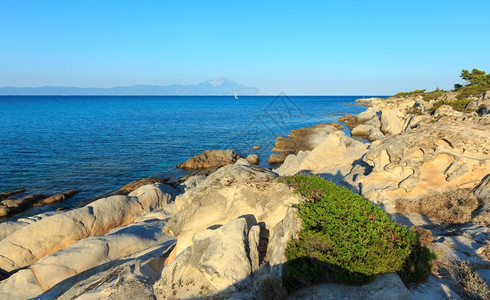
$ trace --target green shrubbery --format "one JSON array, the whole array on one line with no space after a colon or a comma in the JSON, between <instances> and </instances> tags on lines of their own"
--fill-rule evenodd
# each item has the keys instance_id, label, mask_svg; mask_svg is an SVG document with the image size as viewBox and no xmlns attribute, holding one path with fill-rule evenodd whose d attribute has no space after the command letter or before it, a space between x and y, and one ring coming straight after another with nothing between
<instances>
[{"instance_id":1,"label":"green shrubbery","mask_svg":"<svg viewBox=\"0 0 490 300\"><path fill-rule=\"evenodd\" d=\"M394 95L393 97L406 97L414 95L425 94L423 93L427 90L424 89L420 89L422 90L416 90L408 92L401 92Z\"/></svg>"},{"instance_id":2,"label":"green shrubbery","mask_svg":"<svg viewBox=\"0 0 490 300\"><path fill-rule=\"evenodd\" d=\"M485 92L490 90L490 74L486 74L485 71L481 71L477 69L470 71L462 69L460 76L465 82L465 84L454 84L454 91L458 92L456 101L468 101L468 98L473 97L480 97ZM394 95L393 97L404 97L420 95L425 101L436 100L444 95L447 91L437 88L434 91L428 92L424 89L407 92L401 92ZM442 103L438 105L440 106L444 104L454 105L458 106L457 102L448 101L449 103ZM464 107L457 109L463 111Z\"/></svg>"},{"instance_id":3,"label":"green shrubbery","mask_svg":"<svg viewBox=\"0 0 490 300\"><path fill-rule=\"evenodd\" d=\"M423 98L423 100L428 101L442 97L445 93L445 91L441 89L437 88L435 90L430 92L424 93Z\"/></svg>"},{"instance_id":4,"label":"green shrubbery","mask_svg":"<svg viewBox=\"0 0 490 300\"><path fill-rule=\"evenodd\" d=\"M284 177L279 180L291 186L308 201L298 205L299 213L304 228L299 234L299 238L289 242L285 252L288 261L285 266L284 284L288 291L322 281L331 281L357 285L366 283L374 279L376 274L390 272L398 272L406 284L425 279L429 272L433 254L425 247L421 246L416 233L394 223L382 209L344 187L338 186L317 176L296 175L291 177Z\"/></svg>"},{"instance_id":5,"label":"green shrubbery","mask_svg":"<svg viewBox=\"0 0 490 300\"><path fill-rule=\"evenodd\" d=\"M452 107L455 110L463 112L472 112L468 109L466 109L466 107L470 102L474 101L473 99L469 99L465 98L467 99L446 100L440 100L435 103L434 104L429 110L430 113L432 113L436 110L443 105L448 105Z\"/></svg>"},{"instance_id":6,"label":"green shrubbery","mask_svg":"<svg viewBox=\"0 0 490 300\"><path fill-rule=\"evenodd\" d=\"M456 84L454 86L455 90L459 91L457 98L460 99L464 99L473 96L480 96L486 91L490 90L490 74L485 74L485 72L474 68L471 72L463 69L460 75L461 78L466 81L466 85Z\"/></svg>"}]
</instances>

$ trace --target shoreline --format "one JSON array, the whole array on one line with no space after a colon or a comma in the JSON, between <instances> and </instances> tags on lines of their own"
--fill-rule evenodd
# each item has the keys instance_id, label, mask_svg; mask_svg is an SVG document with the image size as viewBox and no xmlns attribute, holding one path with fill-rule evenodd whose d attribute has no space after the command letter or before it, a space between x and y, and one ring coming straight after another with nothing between
<instances>
[{"instance_id":1,"label":"shoreline","mask_svg":"<svg viewBox=\"0 0 490 300\"><path fill-rule=\"evenodd\" d=\"M27 210L18 214L11 214L6 217L1 217L1 223L10 220L14 220L18 218L27 217L40 213L46 212L50 210L73 208L83 205L98 198L106 196L113 192L123 185L128 183L133 180L137 180L141 178L137 176L129 176L129 174L123 174L124 178L128 177L133 177L133 179L127 181L117 180L109 178L108 185L113 185L113 190L103 189L100 184L96 184L92 188L90 183L77 184L77 181L70 185L48 186L43 185L38 188L27 185L30 189L29 194L41 194L49 196L59 193L67 192L69 190L75 188L82 189L81 193L70 199L64 204L55 204L52 209L48 207L42 208L36 208L32 214ZM256 152L251 149L236 149L245 153L244 157L251 153L255 153L259 154L261 160L260 165L266 167L270 167L266 162L271 149L267 145L273 144L275 136L273 138L266 141L263 139L259 140L264 143L264 147ZM176 173L182 177L189 174L174 166L164 170L150 171L146 177L156 177L154 178L172 176ZM308 126L314 121L307 121L310 119L314 120L319 117L315 113L309 114L309 118L305 120L304 125ZM264 101L268 101L271 99L276 99L280 100L283 98L276 96L270 96ZM326 110L326 114L331 111L333 112L340 109L334 108ZM244 139L237 135L234 139L239 141ZM195 151L190 155L198 155L200 152ZM112 184L117 181L121 182L118 185ZM230 144L233 140L224 144L223 146ZM321 101L330 101L329 98ZM266 126L261 124L256 125L259 126ZM215 149L226 149L225 147ZM61 184L60 180L55 181ZM342 99L337 99L337 101L342 101ZM21 187L16 185L14 188ZM86 177L84 175L77 177ZM276 105L280 105L279 101ZM297 121L301 121L300 117ZM105 176L97 176L101 178ZM249 151L247 153L243 150ZM201 151L205 150L204 147ZM320 96L319 98L325 98ZM335 97L331 98L335 100ZM348 111L352 111L349 108ZM267 128L261 128L264 130ZM240 132L236 133L240 135ZM287 135L287 132L283 133ZM249 137L253 139L253 136ZM196 147L190 147L197 149ZM44 178L40 178L45 181ZM60 170L62 171L63 167ZM178 180L179 178L174 179Z\"/></svg>"},{"instance_id":2,"label":"shoreline","mask_svg":"<svg viewBox=\"0 0 490 300\"><path fill-rule=\"evenodd\" d=\"M389 295L402 295L409 298L449 295L457 299L463 292L451 274L459 263L468 261L485 282L489 281L488 238L490 234L490 175L490 115L473 112L461 112L442 106L429 114L434 103L415 97L361 100L370 107L353 117L357 127L374 140L367 143L357 141L331 125L323 124L291 131L291 139L277 139L276 147L290 153L278 169L268 169L252 165L244 159L233 157L232 161L208 174L196 174L174 186L161 182L139 187L127 196L121 195L99 199L84 207L69 211L42 215L21 222L0 224L0 277L0 292L13 296L19 296L16 283L29 284L22 292L26 298L42 295L100 295L123 292L113 284L120 281L141 293L154 295L158 299L171 295L177 298L217 295L251 300L264 279L280 277L286 260L284 253L289 238L296 236L301 228L296 206L301 199L286 184L277 182L278 175L314 174L348 188L381 207L395 221L405 226L414 226L425 235L424 245L438 255L436 263L438 270L434 270L424 285L406 287L396 273L378 275L373 283L338 292L345 296L351 293L371 293L371 288ZM455 202L452 207L445 207L444 200L463 187L474 200ZM329 283L299 290L297 294L319 289L320 293L340 287ZM135 277L134 267L146 269L150 277ZM111 278L95 288L86 288L101 277ZM426 210L421 201L430 196L430 204L441 206ZM14 251L13 245L21 245L30 252ZM147 256L150 249L158 249L157 253ZM115 249L111 254L97 249ZM86 268L99 270L93 276ZM28 231L32 240L24 240ZM131 239L122 233L131 232ZM127 247L128 243L136 245L131 249ZM456 214L457 208L466 213ZM450 210L450 215L439 214ZM88 262L81 267L79 261Z\"/></svg>"}]
</instances>

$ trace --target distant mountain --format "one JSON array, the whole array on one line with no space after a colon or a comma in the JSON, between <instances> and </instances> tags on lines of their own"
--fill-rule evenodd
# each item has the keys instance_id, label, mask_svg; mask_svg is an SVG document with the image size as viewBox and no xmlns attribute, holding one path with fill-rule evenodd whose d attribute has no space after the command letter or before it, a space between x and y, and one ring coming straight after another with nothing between
<instances>
[{"instance_id":1,"label":"distant mountain","mask_svg":"<svg viewBox=\"0 0 490 300\"><path fill-rule=\"evenodd\" d=\"M10 86L4 87L0 87L0 95L234 95L235 93L239 95L258 95L263 94L260 90L254 87L247 87L223 77L218 78L200 83L196 85L185 85L175 84L166 86L150 85L136 85L123 87L103 88L84 88L56 86L28 87L16 87Z\"/></svg>"}]
</instances>

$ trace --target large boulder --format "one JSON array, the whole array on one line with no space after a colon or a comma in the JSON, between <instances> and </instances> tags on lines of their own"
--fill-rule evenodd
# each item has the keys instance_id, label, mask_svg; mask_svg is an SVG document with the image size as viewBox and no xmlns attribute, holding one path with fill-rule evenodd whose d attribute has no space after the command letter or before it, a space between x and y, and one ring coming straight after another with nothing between
<instances>
[{"instance_id":1,"label":"large boulder","mask_svg":"<svg viewBox=\"0 0 490 300\"><path fill-rule=\"evenodd\" d=\"M153 210L162 209L173 200L176 192L172 187L161 184L145 186L133 192L128 196L113 196L97 200L84 207L51 215L22 227L6 236L0 242L0 269L9 272L36 263L40 258L65 248L79 240L95 235L105 234L114 228L132 223L136 219Z\"/></svg>"},{"instance_id":2,"label":"large boulder","mask_svg":"<svg viewBox=\"0 0 490 300\"><path fill-rule=\"evenodd\" d=\"M162 270L161 278L154 286L156 297L161 298L166 295L171 295L175 298L190 298L212 296L219 292L226 293L226 289L232 286L237 290L241 285L241 289L247 288L250 283L250 277L253 271L257 270L259 258L258 251L258 241L260 228L253 216L234 219L223 225L214 227L195 234L192 240L192 245L188 247L174 260Z\"/></svg>"},{"instance_id":3,"label":"large boulder","mask_svg":"<svg viewBox=\"0 0 490 300\"><path fill-rule=\"evenodd\" d=\"M373 129L374 131L374 127L372 125L360 124L352 129L351 131L351 135L354 136L359 136L365 138L369 137L370 134Z\"/></svg>"},{"instance_id":4,"label":"large boulder","mask_svg":"<svg viewBox=\"0 0 490 300\"><path fill-rule=\"evenodd\" d=\"M246 157L247 162L248 162L253 165L258 165L260 162L259 156L256 154L251 154Z\"/></svg>"},{"instance_id":5,"label":"large boulder","mask_svg":"<svg viewBox=\"0 0 490 300\"><path fill-rule=\"evenodd\" d=\"M282 277L283 266L287 261L285 254L287 243L292 239L298 239L298 234L302 229L302 222L298 215L298 211L297 208L291 207L287 210L286 214L282 220L270 229L267 250L265 259L270 267L270 277Z\"/></svg>"},{"instance_id":6,"label":"large boulder","mask_svg":"<svg viewBox=\"0 0 490 300\"><path fill-rule=\"evenodd\" d=\"M367 145L346 136L340 131L336 131L324 138L325 139L311 151L303 151L296 155L289 155L283 164L275 171L281 175L293 175L301 171L318 172L330 170L335 168L346 167L350 170L351 167L354 161L358 160L367 150Z\"/></svg>"},{"instance_id":7,"label":"large boulder","mask_svg":"<svg viewBox=\"0 0 490 300\"><path fill-rule=\"evenodd\" d=\"M269 228L282 220L288 208L299 201L298 196L293 194L287 185L276 181L278 175L266 169L248 164L244 159L240 159L237 163L223 167L199 182L196 186L177 197L175 203L180 212L170 219L164 229L165 234L179 237L176 249L176 255L192 244L192 238L195 233L203 231L218 224L225 224L231 220L247 214L255 215L258 222L263 222Z\"/></svg>"},{"instance_id":8,"label":"large boulder","mask_svg":"<svg viewBox=\"0 0 490 300\"><path fill-rule=\"evenodd\" d=\"M380 130L383 134L388 135L393 135L400 134L404 129L406 125L406 109L394 108L386 108L381 110L381 126Z\"/></svg>"},{"instance_id":9,"label":"large boulder","mask_svg":"<svg viewBox=\"0 0 490 300\"><path fill-rule=\"evenodd\" d=\"M189 159L185 162L177 165L178 168L191 169L198 169L219 167L234 163L241 157L231 150L206 150L199 155L193 157Z\"/></svg>"},{"instance_id":10,"label":"large boulder","mask_svg":"<svg viewBox=\"0 0 490 300\"><path fill-rule=\"evenodd\" d=\"M285 155L292 154L296 154L300 151L311 150L324 140L323 139L338 129L331 125L326 123L322 123L308 128L293 129L289 134L287 138L282 137L278 137L275 146L272 150L275 152L280 153Z\"/></svg>"},{"instance_id":11,"label":"large boulder","mask_svg":"<svg viewBox=\"0 0 490 300\"><path fill-rule=\"evenodd\" d=\"M267 162L268 162L269 165L275 165L282 164L285 160L287 156L283 154L271 154Z\"/></svg>"}]
</instances>

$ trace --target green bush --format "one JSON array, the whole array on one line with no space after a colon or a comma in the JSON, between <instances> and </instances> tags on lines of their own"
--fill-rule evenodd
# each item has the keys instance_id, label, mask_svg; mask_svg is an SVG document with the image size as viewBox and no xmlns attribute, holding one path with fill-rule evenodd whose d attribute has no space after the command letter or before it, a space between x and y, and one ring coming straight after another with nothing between
<instances>
[{"instance_id":1,"label":"green bush","mask_svg":"<svg viewBox=\"0 0 490 300\"><path fill-rule=\"evenodd\" d=\"M490 85L469 85L471 86L466 86L460 89L459 90L460 93L455 97L458 99L464 99L470 97L479 97L485 92L489 90L490 90Z\"/></svg>"},{"instance_id":2,"label":"green bush","mask_svg":"<svg viewBox=\"0 0 490 300\"><path fill-rule=\"evenodd\" d=\"M436 110L443 105L448 105L452 107L455 110L463 112L471 112L470 110L466 109L466 106L471 102L475 100L464 98L466 99L446 100L440 100L435 103L429 110L430 113L432 113Z\"/></svg>"},{"instance_id":3,"label":"green bush","mask_svg":"<svg viewBox=\"0 0 490 300\"><path fill-rule=\"evenodd\" d=\"M394 95L393 97L408 97L408 96L424 94L424 93L426 90L424 89L420 89L422 90L416 90L408 92L401 92Z\"/></svg>"},{"instance_id":4,"label":"green bush","mask_svg":"<svg viewBox=\"0 0 490 300\"><path fill-rule=\"evenodd\" d=\"M284 285L289 292L299 287L305 286L324 281L332 281L355 285L362 284L372 281L376 274L399 271L406 284L416 281L427 276L430 269L430 263L433 258L427 248L421 246L416 233L394 223L382 209L344 187L338 186L317 176L298 175L289 177L283 177L279 180L295 188L296 192L302 195L307 200L298 205L300 217L304 228L299 234L299 238L291 240L288 244L285 253L288 260L285 266Z\"/></svg>"},{"instance_id":5,"label":"green bush","mask_svg":"<svg viewBox=\"0 0 490 300\"><path fill-rule=\"evenodd\" d=\"M423 95L423 99L424 101L428 101L442 97L445 93L445 91L441 89L437 88L434 91L428 92Z\"/></svg>"}]
</instances>

